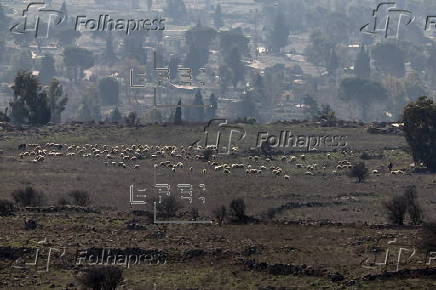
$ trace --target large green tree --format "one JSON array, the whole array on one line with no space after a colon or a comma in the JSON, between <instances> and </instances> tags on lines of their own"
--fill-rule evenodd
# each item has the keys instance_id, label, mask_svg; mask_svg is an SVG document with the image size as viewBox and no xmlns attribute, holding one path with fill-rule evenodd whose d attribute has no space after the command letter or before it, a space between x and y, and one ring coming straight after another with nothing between
<instances>
[{"instance_id":1,"label":"large green tree","mask_svg":"<svg viewBox=\"0 0 436 290\"><path fill-rule=\"evenodd\" d=\"M403 115L404 129L406 139L412 150L412 153L415 163L422 163L428 168L433 171L436 171L436 104L431 100L424 96L409 104L405 107Z\"/></svg>"},{"instance_id":2,"label":"large green tree","mask_svg":"<svg viewBox=\"0 0 436 290\"><path fill-rule=\"evenodd\" d=\"M188 13L185 4L183 0L167 0L166 2L167 4L165 10L167 14L170 18L172 18L173 22L178 25L182 25L186 23Z\"/></svg>"},{"instance_id":3,"label":"large green tree","mask_svg":"<svg viewBox=\"0 0 436 290\"><path fill-rule=\"evenodd\" d=\"M268 37L268 41L269 47L271 51L277 53L288 44L288 40L290 32L289 24L287 22L283 13L279 10L276 15L274 23L271 29L267 35Z\"/></svg>"},{"instance_id":4,"label":"large green tree","mask_svg":"<svg viewBox=\"0 0 436 290\"><path fill-rule=\"evenodd\" d=\"M19 71L16 77L12 88L14 93L13 98L9 103L11 110L10 116L13 122L20 124L45 124L50 121L51 115L47 94L42 88L38 81L37 77L33 76L31 72Z\"/></svg>"},{"instance_id":5,"label":"large green tree","mask_svg":"<svg viewBox=\"0 0 436 290\"><path fill-rule=\"evenodd\" d=\"M360 105L362 109L362 117L364 121L368 121L368 109L371 104L376 101L380 103L381 102L385 102L387 98L387 92L385 88L378 82L370 80L357 78L345 78L340 84L338 97L345 101L349 101L354 102Z\"/></svg>"},{"instance_id":6,"label":"large green tree","mask_svg":"<svg viewBox=\"0 0 436 290\"><path fill-rule=\"evenodd\" d=\"M216 37L217 32L213 28L197 25L185 33L185 37L189 48L188 53L185 60L185 66L190 67L195 78L198 74L200 68L205 66L208 62L209 56L209 49L211 41Z\"/></svg>"},{"instance_id":7,"label":"large green tree","mask_svg":"<svg viewBox=\"0 0 436 290\"><path fill-rule=\"evenodd\" d=\"M94 56L92 52L86 49L77 47L68 47L64 49L64 60L65 66L71 68L73 71L73 78L76 82L82 78L83 72L84 70L89 68L94 65Z\"/></svg>"},{"instance_id":8,"label":"large green tree","mask_svg":"<svg viewBox=\"0 0 436 290\"><path fill-rule=\"evenodd\" d=\"M218 101L215 95L212 93L209 98L209 106L206 111L208 121L216 118L217 117Z\"/></svg>"},{"instance_id":9,"label":"large green tree","mask_svg":"<svg viewBox=\"0 0 436 290\"><path fill-rule=\"evenodd\" d=\"M399 46L394 43L388 42L384 42L382 43L378 43L372 50L371 54L373 58L376 69L382 73L385 73L397 77L403 77L405 74L405 57L404 53Z\"/></svg>"},{"instance_id":10,"label":"large green tree","mask_svg":"<svg viewBox=\"0 0 436 290\"><path fill-rule=\"evenodd\" d=\"M203 97L200 90L199 89L196 93L193 103L193 105L195 105L196 106L192 108L192 120L195 122L203 122L204 120L204 104Z\"/></svg>"},{"instance_id":11,"label":"large green tree","mask_svg":"<svg viewBox=\"0 0 436 290\"><path fill-rule=\"evenodd\" d=\"M224 23L222 13L222 9L220 4L218 4L215 9L214 15L213 16L214 22L214 26L218 29L219 29L224 26Z\"/></svg>"},{"instance_id":12,"label":"large green tree","mask_svg":"<svg viewBox=\"0 0 436 290\"><path fill-rule=\"evenodd\" d=\"M118 105L119 101L119 84L116 79L115 79L111 77L107 77L102 79L101 79L99 83L99 95L103 105Z\"/></svg>"},{"instance_id":13,"label":"large green tree","mask_svg":"<svg viewBox=\"0 0 436 290\"><path fill-rule=\"evenodd\" d=\"M49 55L46 55L42 58L41 63L41 67L39 76L42 83L44 84L48 84L53 78L56 74L55 64L53 56Z\"/></svg>"},{"instance_id":14,"label":"large green tree","mask_svg":"<svg viewBox=\"0 0 436 290\"><path fill-rule=\"evenodd\" d=\"M334 45L329 38L318 30L314 30L310 36L309 45L305 48L304 53L308 61L314 65L319 69L322 67L327 68L331 57L331 51L334 47Z\"/></svg>"},{"instance_id":15,"label":"large green tree","mask_svg":"<svg viewBox=\"0 0 436 290\"><path fill-rule=\"evenodd\" d=\"M89 122L93 121L97 122L101 120L101 106L97 91L95 87L91 87L86 90L84 95L82 96L80 104L77 113L77 117L79 121Z\"/></svg>"},{"instance_id":16,"label":"large green tree","mask_svg":"<svg viewBox=\"0 0 436 290\"><path fill-rule=\"evenodd\" d=\"M232 72L232 83L234 88L245 79L245 69L244 65L242 61L241 51L239 47L234 47L230 53L226 55L225 54L224 60L227 65L228 65Z\"/></svg>"},{"instance_id":17,"label":"large green tree","mask_svg":"<svg viewBox=\"0 0 436 290\"><path fill-rule=\"evenodd\" d=\"M62 122L61 121L61 113L65 110L68 99L64 94L62 85L60 83L57 79L52 79L52 80L48 89L47 98L48 96L48 102L51 114L51 122L58 123Z\"/></svg>"},{"instance_id":18,"label":"large green tree","mask_svg":"<svg viewBox=\"0 0 436 290\"><path fill-rule=\"evenodd\" d=\"M219 34L219 39L220 51L221 55L226 55L232 52L235 47L239 48L242 56L249 56L249 50L248 43L249 45L249 40L243 33L242 29L238 27L239 28L232 29L228 31L221 31Z\"/></svg>"},{"instance_id":19,"label":"large green tree","mask_svg":"<svg viewBox=\"0 0 436 290\"><path fill-rule=\"evenodd\" d=\"M362 45L356 59L354 66L354 73L356 77L363 78L369 78L370 76L371 69L370 68L370 58L368 53L364 46Z\"/></svg>"}]
</instances>

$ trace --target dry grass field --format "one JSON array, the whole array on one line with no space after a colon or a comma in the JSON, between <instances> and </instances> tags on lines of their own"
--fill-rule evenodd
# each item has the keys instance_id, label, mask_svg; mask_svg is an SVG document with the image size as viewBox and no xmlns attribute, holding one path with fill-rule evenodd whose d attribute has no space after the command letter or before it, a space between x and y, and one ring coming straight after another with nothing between
<instances>
[{"instance_id":1,"label":"dry grass field","mask_svg":"<svg viewBox=\"0 0 436 290\"><path fill-rule=\"evenodd\" d=\"M248 133L231 155L219 155L210 162L194 157L201 152L188 146L202 137L203 126L150 125L137 127L110 125L72 124L0 131L0 199L12 200L11 192L29 186L45 194L45 207L21 209L11 216L0 216L0 288L5 289L80 289L79 278L90 265L89 261L78 264L77 251L100 253L104 248L120 253L151 253L159 259L142 264L120 265L124 270L121 289L406 289L435 289L434 272L424 249L420 247L421 226L411 226L407 218L405 227L388 225L383 202L402 192L409 185L416 185L419 202L423 209L425 222L435 220L435 201L436 175L410 169L412 161L404 137L397 135L368 134L364 125L353 128L322 128L314 124L278 124L269 125L242 125ZM152 210L151 202L145 205L131 205L129 201L129 186L146 189L150 196L156 196L154 185L154 164L158 164L155 183L170 184L172 193L177 193L177 184L192 184L194 201L190 206L185 200L176 220L191 221L190 211L192 207L198 208L200 220L213 220L213 224L156 224L140 212ZM282 152L269 159L251 151L249 147L255 147L258 131L279 135L281 130L290 130L292 134L310 136L347 136L347 151ZM215 220L214 210L223 205L228 206L236 198L244 199L247 215L253 218L247 225L227 221L220 227ZM363 161L360 157L363 152L379 157L364 161L371 174L363 184L347 176L348 169L337 169L338 162L345 160L352 164ZM147 144L150 149L140 157L123 161L119 155L108 159L106 154L96 154L91 148L127 148ZM59 207L59 200L75 189L89 192L91 202L87 207ZM18 156L25 150L18 150L18 145L35 144L64 156L46 156L42 162L34 162L35 156ZM178 146L174 157L167 151L154 157L157 146ZM38 226L33 230L25 230L23 219L36 219ZM243 164L244 168L214 169L217 165ZM173 169L159 164L166 161L172 164L182 162L184 166ZM395 170L403 170L405 174L392 174L387 167L391 161ZM88 150L80 153L75 149L67 150L72 145L85 146ZM62 149L47 148L46 143L61 143ZM36 249L40 249L38 263L31 265ZM389 250L387 265L376 265L384 261L385 250ZM263 170L258 174L246 174L249 168ZM205 203L197 202L200 194L205 196ZM397 263L400 248L406 248ZM272 171L281 168L280 175L276 176ZM51 247L52 252L49 264L47 258ZM315 166L308 175L308 166ZM75 156L65 156L74 150Z\"/></svg>"}]
</instances>

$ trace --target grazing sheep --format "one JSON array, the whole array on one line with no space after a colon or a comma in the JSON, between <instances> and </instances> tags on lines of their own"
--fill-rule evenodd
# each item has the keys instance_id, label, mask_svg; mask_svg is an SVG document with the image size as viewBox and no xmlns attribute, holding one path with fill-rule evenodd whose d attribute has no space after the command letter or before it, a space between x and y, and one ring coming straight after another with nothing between
<instances>
[{"instance_id":1,"label":"grazing sheep","mask_svg":"<svg viewBox=\"0 0 436 290\"><path fill-rule=\"evenodd\" d=\"M290 180L290 176L288 175L284 175L284 179L286 180Z\"/></svg>"},{"instance_id":2,"label":"grazing sheep","mask_svg":"<svg viewBox=\"0 0 436 290\"><path fill-rule=\"evenodd\" d=\"M379 174L379 171L377 170L372 170L372 174L375 174L373 175L378 174Z\"/></svg>"},{"instance_id":3,"label":"grazing sheep","mask_svg":"<svg viewBox=\"0 0 436 290\"><path fill-rule=\"evenodd\" d=\"M302 161L303 159L303 162L306 158L306 156L305 155L301 155L300 157Z\"/></svg>"},{"instance_id":4,"label":"grazing sheep","mask_svg":"<svg viewBox=\"0 0 436 290\"><path fill-rule=\"evenodd\" d=\"M207 172L206 168L205 170L204 168L202 171L203 174L206 174Z\"/></svg>"},{"instance_id":5,"label":"grazing sheep","mask_svg":"<svg viewBox=\"0 0 436 290\"><path fill-rule=\"evenodd\" d=\"M140 168L140 165L136 164L135 166L134 164L134 169L136 169Z\"/></svg>"}]
</instances>

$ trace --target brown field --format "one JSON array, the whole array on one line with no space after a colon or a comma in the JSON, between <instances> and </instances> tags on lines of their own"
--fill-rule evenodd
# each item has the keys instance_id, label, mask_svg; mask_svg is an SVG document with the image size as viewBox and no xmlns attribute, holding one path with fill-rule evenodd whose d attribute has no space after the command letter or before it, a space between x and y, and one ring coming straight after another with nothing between
<instances>
[{"instance_id":1,"label":"brown field","mask_svg":"<svg viewBox=\"0 0 436 290\"><path fill-rule=\"evenodd\" d=\"M166 258L166 264L133 265L124 271L123 289L417 289L435 289L434 274L425 263L428 259L424 250L419 248L420 226L388 226L382 202L403 191L407 185L417 185L419 203L423 208L426 221L434 220L436 175L428 173L415 173L408 165L413 162L403 136L367 134L365 125L354 128L322 128L312 124L243 125L247 132L246 138L240 142L238 152L217 157L216 162L250 164L253 168L268 167L258 175L247 175L244 169L231 169L229 176L205 162L185 155L182 159L167 155L153 158L146 154L144 159L126 162L126 168L107 166L105 157L47 156L43 162L33 163L33 157L20 158L17 146L23 143L44 145L49 142L68 144L131 145L135 144L188 146L202 137L203 126L150 125L137 127L102 125L67 124L0 132L0 199L11 199L12 191L30 186L45 193L48 205L56 205L60 197L73 190L86 190L91 196L91 208L83 213L77 208L65 208L54 211L38 212L23 209L14 216L0 217L0 288L5 289L80 289L78 278L89 265L77 265L76 251L90 248L153 250ZM206 185L205 204L196 202L202 220L214 220L213 210L222 205L228 206L233 199L242 198L246 203L248 215L259 220L255 223L241 225L228 222L221 226L215 222L210 225L157 225L142 216L134 216L133 210L151 210L150 205L129 205L129 185L153 191L153 165L166 160L172 163L183 162L184 166L173 172L168 168L157 167L157 183L167 183L175 192L178 184L188 183L194 185L194 198L199 192L199 184ZM270 162L264 157L249 161L249 147L255 147L257 132L269 132L278 135L281 130L291 130L294 135L347 136L348 152L330 152L330 160L324 151L276 154ZM335 171L338 161L345 160L356 163L363 151L376 155L383 155L382 159L364 160L370 171L378 169L379 175L371 174L363 184L347 176L346 168ZM18 261L5 253L5 247L40 249L41 258L37 266L27 265L33 259L26 254ZM44 272L49 248L66 249L65 256L53 255L48 272ZM23 218L34 218L39 224L36 230L24 230ZM411 252L405 251L396 270L399 247L417 250L412 260L406 261ZM296 164L326 166L314 170L312 175L305 175L306 169L296 168ZM392 175L386 167L391 161L396 169L404 169L405 175ZM370 263L382 261L387 248L390 252L388 266L378 266ZM288 205L271 219L266 218L267 210ZM189 206L179 213L178 219L189 220ZM278 178L271 173L270 166L282 168L283 172ZM281 155L298 157L296 162L281 161ZM141 225L141 229L133 230L126 228L132 222ZM306 154L306 160L301 160L300 154ZM58 152L67 152L65 147Z\"/></svg>"}]
</instances>

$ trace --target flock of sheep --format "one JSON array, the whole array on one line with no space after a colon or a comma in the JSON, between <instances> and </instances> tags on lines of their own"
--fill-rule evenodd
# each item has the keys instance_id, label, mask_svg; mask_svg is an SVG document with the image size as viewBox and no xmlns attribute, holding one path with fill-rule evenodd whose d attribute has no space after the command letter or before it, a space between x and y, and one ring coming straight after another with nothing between
<instances>
[{"instance_id":1,"label":"flock of sheep","mask_svg":"<svg viewBox=\"0 0 436 290\"><path fill-rule=\"evenodd\" d=\"M156 166L169 168L174 173L184 168L191 172L195 171L192 166L185 166L189 161L203 160L204 167L200 173L205 174L209 171L221 172L227 176L239 171L247 175L264 175L268 172L273 176L290 180L290 173L285 174L285 168L300 170L307 175L318 173L326 174L328 168L333 169L329 172L334 175L338 175L345 170L353 168L351 162L347 160L332 160L338 157L330 153L321 153L329 161L321 165L309 162L306 155L293 156L289 155L280 157L276 159L260 156L248 156L245 163L228 163L220 162L220 158L216 153L218 149L214 146L203 147L199 146L149 145L119 145L114 146L94 144L74 145L47 143L45 144L21 144L17 147L21 151L19 158L31 157L34 164L45 161L47 157L84 158L102 159L105 166L139 169L141 166L139 161L145 159L153 160ZM392 170L391 175L406 174L404 170ZM238 154L239 147L232 147L232 154ZM205 158L205 150L211 150L209 158ZM379 170L372 170L372 175L379 175Z\"/></svg>"}]
</instances>

